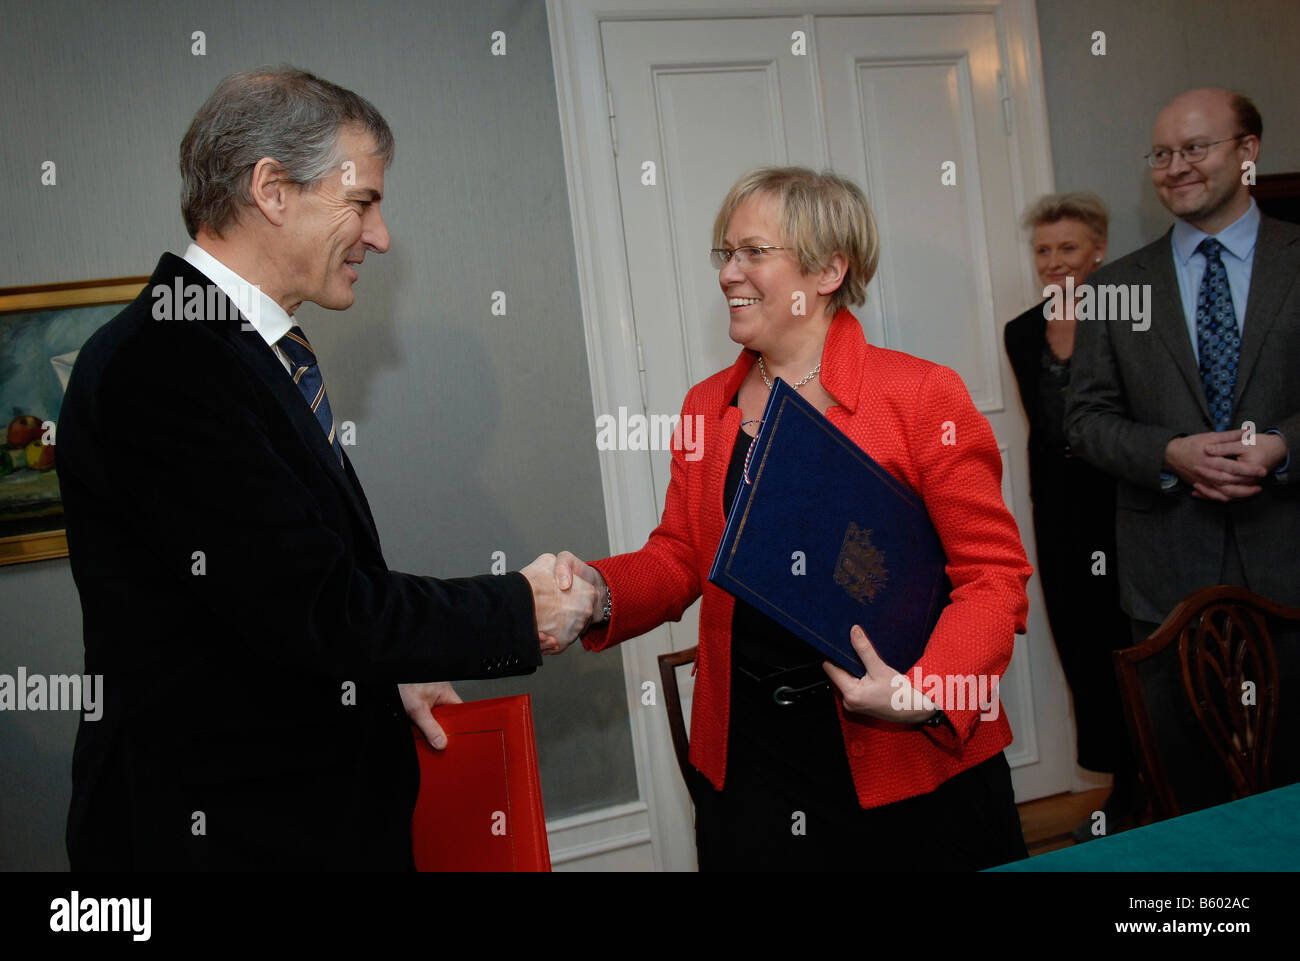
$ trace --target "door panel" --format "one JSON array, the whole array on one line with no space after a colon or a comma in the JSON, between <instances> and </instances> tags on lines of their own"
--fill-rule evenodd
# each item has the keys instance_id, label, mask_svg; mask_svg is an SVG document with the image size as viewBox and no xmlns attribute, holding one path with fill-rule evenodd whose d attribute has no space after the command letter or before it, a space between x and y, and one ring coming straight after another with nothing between
<instances>
[{"instance_id":1,"label":"door panel","mask_svg":"<svg viewBox=\"0 0 1300 961\"><path fill-rule=\"evenodd\" d=\"M832 167L862 183L874 207L882 237L882 260L871 317L875 342L947 365L960 373L978 407L986 413L1002 410L999 312L993 303L993 279L996 272L1006 274L1011 312L1018 298L1016 255L1016 231L1008 140L1002 129L995 23L990 15L944 17L862 17L818 19L817 35L825 98ZM955 185L940 182L948 163Z\"/></svg>"},{"instance_id":2,"label":"door panel","mask_svg":"<svg viewBox=\"0 0 1300 961\"><path fill-rule=\"evenodd\" d=\"M602 26L607 81L614 105L618 145L617 170L636 323L646 370L646 403L650 412L677 414L689 386L734 362L740 349L728 338L729 314L708 256L714 217L729 187L745 171L764 164L822 164L825 151L818 140L813 58L791 54L790 33L806 25L801 18L606 22ZM660 451L652 457L658 508L662 509L668 478L669 454ZM657 183L649 187L642 182L645 162L655 163Z\"/></svg>"}]
</instances>

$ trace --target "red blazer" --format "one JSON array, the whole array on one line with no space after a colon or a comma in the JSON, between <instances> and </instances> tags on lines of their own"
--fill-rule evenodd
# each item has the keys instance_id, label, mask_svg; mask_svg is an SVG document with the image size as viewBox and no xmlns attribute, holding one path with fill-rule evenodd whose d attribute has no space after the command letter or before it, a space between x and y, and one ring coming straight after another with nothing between
<instances>
[{"instance_id":1,"label":"red blazer","mask_svg":"<svg viewBox=\"0 0 1300 961\"><path fill-rule=\"evenodd\" d=\"M1023 633L1028 604L1025 586L1031 573L1015 521L1002 503L1000 455L988 421L976 410L959 376L952 370L912 356L867 345L859 321L845 308L834 317L823 353L821 383L839 403L826 412L830 421L923 499L946 552L953 592L918 665L921 675L1003 675L1011 658L1015 633ZM757 356L746 349L733 366L692 387L685 399L681 416L702 416L703 456L693 462L675 448L662 520L641 550L593 562L611 588L612 620L584 637L586 648L600 650L679 618L703 591L689 760L720 790L725 782L729 707L730 637L734 598L706 580L724 528L723 487L742 413L729 403ZM930 792L947 779L1001 751L1012 739L1010 724L999 708L996 719L981 720L978 705L962 711L943 705L956 731L877 720L846 712L836 698L846 750L861 806L869 808Z\"/></svg>"}]
</instances>

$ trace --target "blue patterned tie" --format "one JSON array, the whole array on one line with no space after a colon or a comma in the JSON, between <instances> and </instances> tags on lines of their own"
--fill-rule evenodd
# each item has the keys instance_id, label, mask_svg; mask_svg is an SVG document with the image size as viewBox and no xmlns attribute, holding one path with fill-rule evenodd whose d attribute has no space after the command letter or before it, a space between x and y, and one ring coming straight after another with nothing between
<instances>
[{"instance_id":1,"label":"blue patterned tie","mask_svg":"<svg viewBox=\"0 0 1300 961\"><path fill-rule=\"evenodd\" d=\"M1197 300L1196 319L1198 342L1199 370L1215 431L1226 431L1231 421L1233 396L1236 380L1241 341L1227 275L1220 254L1223 245L1213 237L1206 237L1196 249L1206 257L1206 263Z\"/></svg>"},{"instance_id":2,"label":"blue patterned tie","mask_svg":"<svg viewBox=\"0 0 1300 961\"><path fill-rule=\"evenodd\" d=\"M300 327L294 326L275 344L291 362L293 379L315 415L341 465L343 461L341 447L335 433L333 417L320 370L314 352Z\"/></svg>"}]
</instances>

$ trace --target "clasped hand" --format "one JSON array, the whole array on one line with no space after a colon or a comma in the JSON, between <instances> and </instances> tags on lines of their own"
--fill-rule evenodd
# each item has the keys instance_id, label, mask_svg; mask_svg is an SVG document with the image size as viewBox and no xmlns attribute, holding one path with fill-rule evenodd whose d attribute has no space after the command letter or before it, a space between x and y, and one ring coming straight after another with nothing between
<instances>
[{"instance_id":1,"label":"clasped hand","mask_svg":"<svg viewBox=\"0 0 1300 961\"><path fill-rule=\"evenodd\" d=\"M562 652L597 620L604 608L605 583L598 573L569 552L563 552L558 556L544 553L522 570L532 589L540 644L543 653L552 654Z\"/></svg>"},{"instance_id":2,"label":"clasped hand","mask_svg":"<svg viewBox=\"0 0 1300 961\"><path fill-rule=\"evenodd\" d=\"M1266 433L1252 434L1248 441L1246 431L1240 428L1221 432L1210 432L1174 438L1165 447L1165 465L1192 487L1194 497L1224 502L1253 496L1260 492L1262 481L1286 460L1287 444L1279 435Z\"/></svg>"}]
</instances>

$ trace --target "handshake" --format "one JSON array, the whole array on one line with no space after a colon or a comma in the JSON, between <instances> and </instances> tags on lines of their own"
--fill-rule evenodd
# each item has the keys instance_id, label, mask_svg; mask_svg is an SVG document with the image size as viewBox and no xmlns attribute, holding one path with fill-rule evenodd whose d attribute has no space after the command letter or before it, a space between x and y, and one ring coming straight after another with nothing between
<instances>
[{"instance_id":1,"label":"handshake","mask_svg":"<svg viewBox=\"0 0 1300 961\"><path fill-rule=\"evenodd\" d=\"M532 590L540 647L543 654L559 654L594 624L602 623L609 594L607 585L600 573L569 552L563 551L559 555L543 554L521 571L528 581Z\"/></svg>"},{"instance_id":2,"label":"handshake","mask_svg":"<svg viewBox=\"0 0 1300 961\"><path fill-rule=\"evenodd\" d=\"M559 555L543 554L521 571L529 583L532 592L540 649L543 654L559 654L592 625L603 621L608 589L601 574L567 551ZM407 714L420 729L433 749L441 751L447 746L447 736L430 710L437 704L462 702L448 681L435 682L398 684L398 689Z\"/></svg>"}]
</instances>

